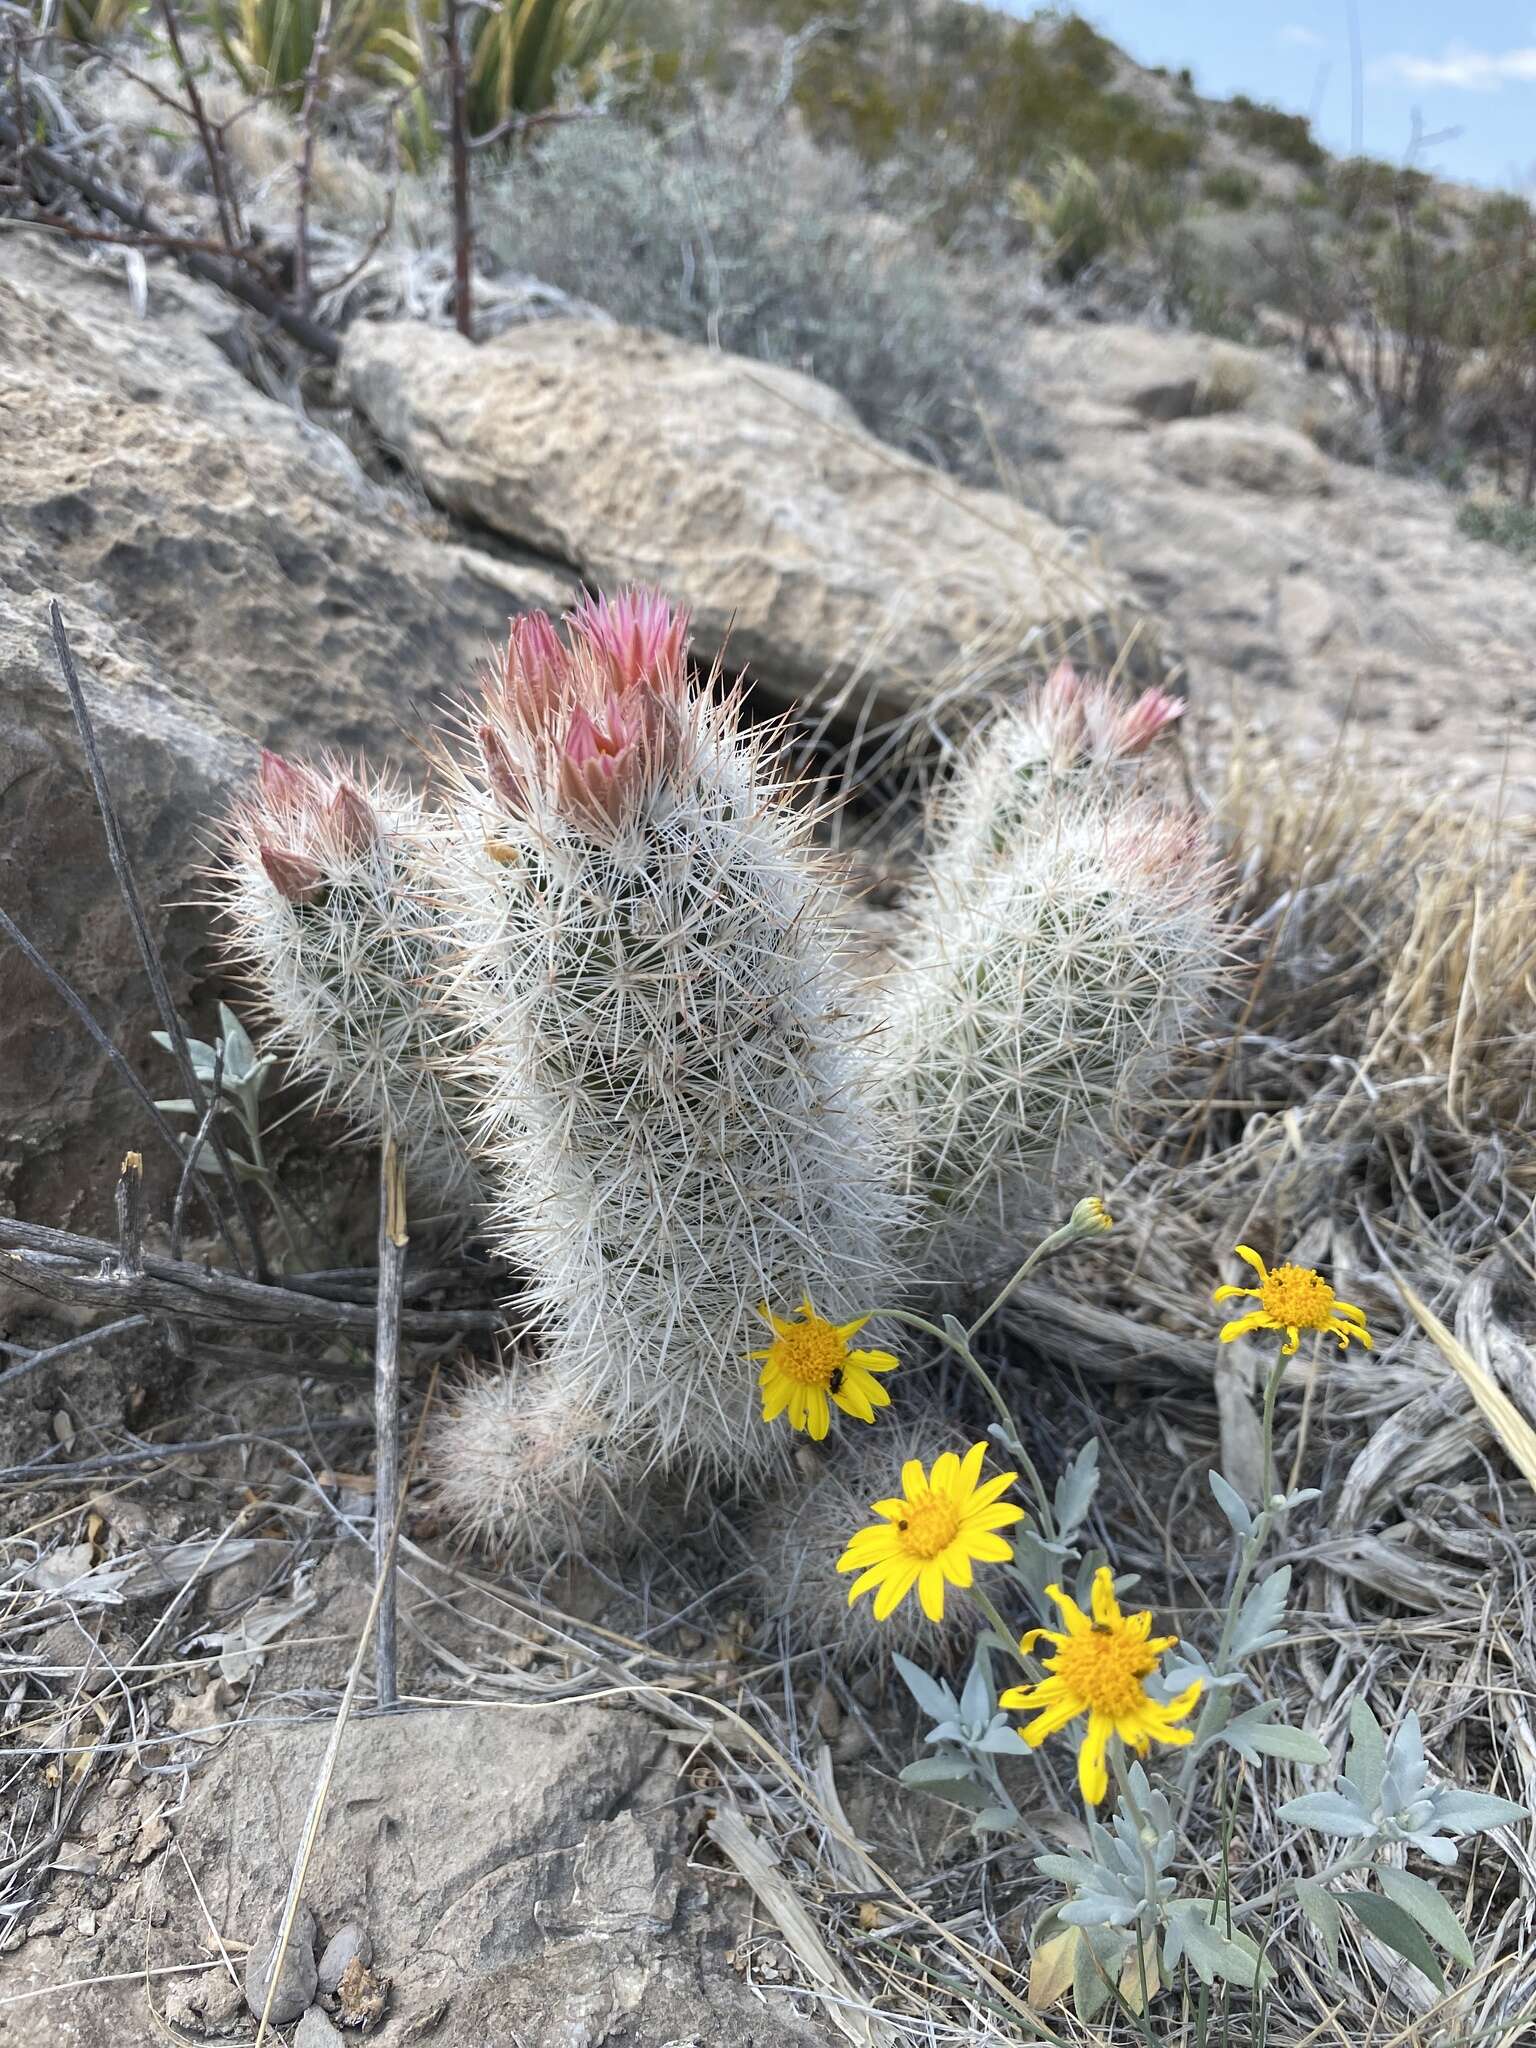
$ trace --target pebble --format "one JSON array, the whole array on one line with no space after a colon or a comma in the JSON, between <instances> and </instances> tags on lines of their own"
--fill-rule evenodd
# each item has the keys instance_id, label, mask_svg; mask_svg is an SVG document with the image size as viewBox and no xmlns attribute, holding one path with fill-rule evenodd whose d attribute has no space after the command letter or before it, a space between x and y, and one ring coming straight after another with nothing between
<instances>
[{"instance_id":1,"label":"pebble","mask_svg":"<svg viewBox=\"0 0 1536 2048\"><path fill-rule=\"evenodd\" d=\"M318 1966L318 1987L320 1992L327 1995L335 1993L345 1969L354 1957L359 1957L364 1965L371 1964L373 1951L371 1939L366 1930L356 1923L347 1923L335 1933L325 1947Z\"/></svg>"},{"instance_id":2,"label":"pebble","mask_svg":"<svg viewBox=\"0 0 1536 2048\"><path fill-rule=\"evenodd\" d=\"M302 1903L297 1910L290 1939L278 1975L277 1986L269 2017L272 2024L285 2025L297 2019L313 2001L317 1986L317 1971L314 1952L316 1925L313 1913ZM281 1920L281 1912L262 1931L249 1952L244 1977L245 2000L251 2012L259 2018L266 2002L274 1948Z\"/></svg>"},{"instance_id":3,"label":"pebble","mask_svg":"<svg viewBox=\"0 0 1536 2048\"><path fill-rule=\"evenodd\" d=\"M292 2048L342 2048L343 2038L320 2006L314 2005L306 2011L294 2035Z\"/></svg>"}]
</instances>

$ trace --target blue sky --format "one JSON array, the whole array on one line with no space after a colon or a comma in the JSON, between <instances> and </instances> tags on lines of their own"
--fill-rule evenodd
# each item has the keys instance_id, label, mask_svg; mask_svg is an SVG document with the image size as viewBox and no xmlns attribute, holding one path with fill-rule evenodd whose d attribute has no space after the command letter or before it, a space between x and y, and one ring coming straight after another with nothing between
<instances>
[{"instance_id":1,"label":"blue sky","mask_svg":"<svg viewBox=\"0 0 1536 2048\"><path fill-rule=\"evenodd\" d=\"M1451 179L1529 189L1536 180L1536 0L1355 0L1363 62L1363 137L1365 152L1397 162L1406 153L1416 109L1432 142L1417 161ZM1216 97L1240 92L1313 117L1320 139L1333 150L1348 151L1353 133L1349 0L1082 0L1077 10L1144 64L1191 67L1198 90ZM1029 0L1009 0L1011 12L1030 14Z\"/></svg>"}]
</instances>

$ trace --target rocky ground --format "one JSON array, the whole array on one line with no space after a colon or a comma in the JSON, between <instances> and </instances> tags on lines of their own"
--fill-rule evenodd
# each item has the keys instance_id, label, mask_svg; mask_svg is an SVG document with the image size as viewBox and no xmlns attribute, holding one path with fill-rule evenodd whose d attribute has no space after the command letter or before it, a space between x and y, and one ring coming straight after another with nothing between
<instances>
[{"instance_id":1,"label":"rocky ground","mask_svg":"<svg viewBox=\"0 0 1536 2048\"><path fill-rule=\"evenodd\" d=\"M11 233L0 282L0 899L158 1094L167 1084L48 638L47 600L61 601L176 1001L200 1017L223 987L195 879L201 835L262 744L412 754L424 709L459 687L513 610L562 603L583 581L655 580L694 608L703 651L750 670L765 707L795 704L839 747L952 729L978 693L1032 676L1062 652L1182 676L1201 728L1288 727L1322 750L1339 734L1440 792L1459 785L1486 811L1536 797L1536 583L1512 558L1458 535L1445 493L1324 455L1343 398L1286 353L1065 318L1019 336L1019 366L1056 447L1007 495L966 488L882 446L812 380L596 322L515 326L478 351L443 330L402 323L352 328L334 391L347 439L252 387L229 305L159 269L141 319L108 265ZM879 2037L859 2019L777 1989L774 1910L715 1837L709 1747L657 1688L732 1690L721 1645L657 1634L575 1654L549 1612L459 1580L420 1530L410 1591L405 1715L354 1721L341 1749L278 2014L307 2048L377 2010L380 2041L674 2047ZM293 1451L188 1457L141 1504L129 1476L107 1474L77 1574L189 1540L243 1511L237 1563L209 1556L174 1634L135 1664L166 1597L163 1585L103 1602L35 1570L68 1503L39 1488L14 1500L11 1602L28 1627L2 1668L13 1850L53 1813L70 1816L43 1865L25 1867L0 1930L0 2040L39 2045L252 2037L253 1965L281 1901L368 1596L367 1554L345 1518L367 1502L367 1408L348 1391L321 1388ZM83 1229L105 1221L118 1159L144 1136L108 1060L71 1026L48 984L9 953L0 972L0 1197L18 1216ZM85 1355L1 1395L13 1469L67 1430L83 1450L145 1417L177 1420L176 1438L274 1434L294 1419L292 1381L254 1410L239 1387L180 1388L161 1362ZM3 1335L39 1342L36 1302L0 1291ZM171 1177L146 1144L151 1214L165 1207Z\"/></svg>"}]
</instances>

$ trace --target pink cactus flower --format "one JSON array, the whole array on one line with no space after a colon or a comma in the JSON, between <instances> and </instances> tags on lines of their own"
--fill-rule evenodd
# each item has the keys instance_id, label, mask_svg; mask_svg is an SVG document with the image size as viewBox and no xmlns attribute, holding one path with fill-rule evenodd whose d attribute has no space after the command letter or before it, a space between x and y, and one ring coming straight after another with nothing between
<instances>
[{"instance_id":1,"label":"pink cactus flower","mask_svg":"<svg viewBox=\"0 0 1536 2048\"><path fill-rule=\"evenodd\" d=\"M689 623L686 611L674 607L660 591L629 588L612 597L584 597L569 616L571 633L606 667L611 685L622 693L642 687L679 695L686 680L685 656Z\"/></svg>"},{"instance_id":2,"label":"pink cactus flower","mask_svg":"<svg viewBox=\"0 0 1536 2048\"><path fill-rule=\"evenodd\" d=\"M314 773L303 764L293 763L276 753L263 748L260 753L258 784L262 798L276 809L295 810L313 798L318 791L319 785Z\"/></svg>"}]
</instances>

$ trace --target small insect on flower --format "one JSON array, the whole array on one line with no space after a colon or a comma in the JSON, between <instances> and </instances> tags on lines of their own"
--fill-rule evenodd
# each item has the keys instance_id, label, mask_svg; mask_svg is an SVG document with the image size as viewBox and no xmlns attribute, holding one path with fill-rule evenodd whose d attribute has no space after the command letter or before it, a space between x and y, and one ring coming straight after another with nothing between
<instances>
[{"instance_id":1,"label":"small insect on flower","mask_svg":"<svg viewBox=\"0 0 1536 2048\"><path fill-rule=\"evenodd\" d=\"M786 1411L792 1429L807 1431L813 1440L824 1440L830 1427L830 1401L853 1418L872 1424L876 1409L890 1404L890 1394L875 1376L898 1368L896 1356L881 1350L850 1349L851 1341L870 1319L866 1316L840 1326L818 1316L808 1296L802 1302L798 1321L779 1317L763 1303L757 1311L775 1332L772 1344L749 1355L763 1366L758 1380L762 1393L764 1422L770 1423Z\"/></svg>"},{"instance_id":2,"label":"small insect on flower","mask_svg":"<svg viewBox=\"0 0 1536 2048\"><path fill-rule=\"evenodd\" d=\"M1297 1351L1303 1330L1337 1335L1341 1351L1354 1339L1371 1349L1374 1343L1367 1329L1365 1311L1337 1298L1331 1286L1314 1269L1285 1264L1269 1271L1259 1254L1246 1245L1237 1245L1236 1254L1256 1270L1260 1284L1256 1289L1225 1285L1216 1288L1211 1299L1216 1303L1238 1297L1256 1299L1261 1306L1226 1323L1220 1331L1220 1342L1230 1342L1253 1331L1268 1330L1287 1334L1280 1355L1289 1356Z\"/></svg>"},{"instance_id":3,"label":"small insect on flower","mask_svg":"<svg viewBox=\"0 0 1536 2048\"><path fill-rule=\"evenodd\" d=\"M1056 1584L1045 1589L1062 1613L1064 1630L1031 1629L1021 1640L1020 1651L1027 1656L1040 1639L1052 1643L1056 1654L1043 1660L1049 1676L1034 1686L1009 1688L999 1695L999 1706L1036 1715L1017 1732L1032 1749L1082 1715L1089 1721L1078 1755L1078 1781L1084 1800L1095 1806L1105 1797L1108 1784L1106 1753L1110 1736L1117 1736L1139 1755L1145 1755L1154 1740L1174 1747L1189 1745L1193 1731L1180 1725L1199 1699L1203 1686L1198 1679L1165 1705L1150 1698L1143 1681L1157 1670L1160 1655L1178 1641L1175 1636L1151 1637L1151 1611L1125 1616L1118 1607L1111 1570L1101 1566L1092 1580L1091 1618Z\"/></svg>"},{"instance_id":4,"label":"small insect on flower","mask_svg":"<svg viewBox=\"0 0 1536 2048\"><path fill-rule=\"evenodd\" d=\"M1000 1498L1018 1477L1011 1471L979 1484L986 1446L978 1442L961 1458L954 1452L944 1452L928 1471L918 1459L907 1460L902 1469L903 1497L874 1502L870 1511L884 1520L857 1532L838 1561L838 1571L859 1573L847 1596L850 1607L865 1592L875 1591L875 1619L887 1619L916 1584L923 1610L933 1622L943 1621L945 1584L967 1589L973 1582L973 1562L1007 1562L1013 1555L1013 1546L995 1532L1023 1518L1023 1509Z\"/></svg>"}]
</instances>

